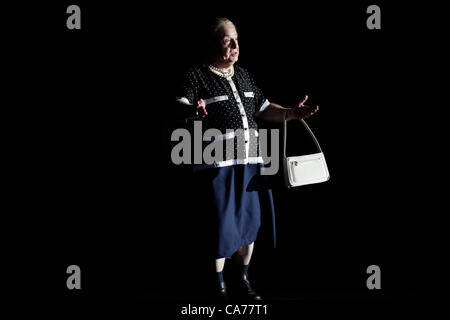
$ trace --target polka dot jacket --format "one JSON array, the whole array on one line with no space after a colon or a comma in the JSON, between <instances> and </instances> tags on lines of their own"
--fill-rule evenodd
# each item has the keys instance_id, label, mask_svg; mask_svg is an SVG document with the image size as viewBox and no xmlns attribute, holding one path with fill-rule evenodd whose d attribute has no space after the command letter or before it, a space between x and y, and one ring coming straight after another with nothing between
<instances>
[{"instance_id":1,"label":"polka dot jacket","mask_svg":"<svg viewBox=\"0 0 450 320\"><path fill-rule=\"evenodd\" d=\"M258 128L255 118L270 104L245 68L234 65L234 74L227 77L215 71L207 65L201 65L190 69L185 76L181 92L177 97L177 101L186 107L195 108L199 99L204 99L208 116L201 118L201 123L203 135L203 149L208 148L217 150L221 149L222 153L212 152L215 161L203 159L203 164L197 164L194 168L199 169L213 167L220 167L240 164L263 163L259 148ZM220 142L223 148L218 148Z\"/></svg>"}]
</instances>

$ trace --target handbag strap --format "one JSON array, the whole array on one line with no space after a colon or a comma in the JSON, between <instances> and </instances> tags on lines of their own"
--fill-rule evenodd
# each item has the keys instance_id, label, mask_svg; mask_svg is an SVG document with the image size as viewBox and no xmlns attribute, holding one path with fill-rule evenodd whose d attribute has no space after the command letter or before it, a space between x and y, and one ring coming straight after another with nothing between
<instances>
[{"instance_id":1,"label":"handbag strap","mask_svg":"<svg viewBox=\"0 0 450 320\"><path fill-rule=\"evenodd\" d=\"M314 141L316 145L319 150L319 152L322 152L322 150L320 146L318 141L312 131L307 124L303 119L300 119L301 122L305 127ZM283 125L283 130L284 134L283 135L283 155L285 159L286 157L286 149L287 131L287 122L288 121L284 120Z\"/></svg>"}]
</instances>

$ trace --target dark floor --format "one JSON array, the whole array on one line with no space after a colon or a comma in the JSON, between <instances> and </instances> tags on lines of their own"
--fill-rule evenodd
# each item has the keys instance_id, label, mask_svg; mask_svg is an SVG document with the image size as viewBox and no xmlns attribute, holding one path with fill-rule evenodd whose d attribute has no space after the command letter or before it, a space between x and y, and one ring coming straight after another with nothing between
<instances>
[{"instance_id":1,"label":"dark floor","mask_svg":"<svg viewBox=\"0 0 450 320\"><path fill-rule=\"evenodd\" d=\"M416 312L418 305L412 294L397 292L382 294L370 292L363 294L355 292L283 292L271 293L260 291L261 295L265 298L249 315L250 306L244 311L244 304L249 306L249 303L230 302L231 306L208 302L207 297L199 290L194 289L187 292L183 290L152 292L139 296L124 298L111 298L107 300L101 298L93 299L75 299L70 303L67 299L67 307L74 309L76 313L85 314L97 314L101 316L112 315L123 315L128 318L187 319L194 319L209 318L214 319L223 318L254 319L252 318L279 319L324 318L328 319L339 316L343 316L357 319L378 318L394 316L404 317ZM216 311L213 316L204 314L194 314L198 307L214 307ZM190 309L191 315L183 314Z\"/></svg>"}]
</instances>

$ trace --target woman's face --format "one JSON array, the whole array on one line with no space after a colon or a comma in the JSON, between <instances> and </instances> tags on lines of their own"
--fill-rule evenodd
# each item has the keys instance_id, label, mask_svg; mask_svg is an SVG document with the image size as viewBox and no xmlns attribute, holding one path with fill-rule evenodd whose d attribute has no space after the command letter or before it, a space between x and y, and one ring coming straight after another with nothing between
<instances>
[{"instance_id":1,"label":"woman's face","mask_svg":"<svg viewBox=\"0 0 450 320\"><path fill-rule=\"evenodd\" d=\"M224 26L221 31L219 38L221 49L221 60L224 64L231 65L235 63L238 59L239 54L238 35L236 29L233 25L229 24Z\"/></svg>"}]
</instances>

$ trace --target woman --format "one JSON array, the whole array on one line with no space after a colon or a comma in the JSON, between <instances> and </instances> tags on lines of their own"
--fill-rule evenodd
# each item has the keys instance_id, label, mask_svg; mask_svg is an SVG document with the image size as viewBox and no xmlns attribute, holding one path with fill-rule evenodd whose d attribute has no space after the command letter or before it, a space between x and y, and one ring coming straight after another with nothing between
<instances>
[{"instance_id":1,"label":"woman","mask_svg":"<svg viewBox=\"0 0 450 320\"><path fill-rule=\"evenodd\" d=\"M226 18L218 18L212 26L210 37L210 64L194 67L187 72L181 95L177 98L178 102L195 109L201 117L203 130L218 129L222 134L214 136L212 140L226 141L227 148L223 149L224 159L211 163L195 164L194 169L202 187L203 200L209 201L211 213L211 233L207 241L212 247L215 260L217 296L222 300L229 299L223 275L225 259L234 257L240 266L239 276L234 280L236 296L252 300L261 300L260 296L252 289L247 273L261 221L261 212L269 211L274 223L274 213L271 191L260 184L260 170L263 165L263 160L260 156L256 118L263 120L281 122L285 120L303 119L318 111L318 106L304 106L307 96L293 108L284 108L267 100L246 70L236 65L239 55L238 33L234 24Z\"/></svg>"}]
</instances>

